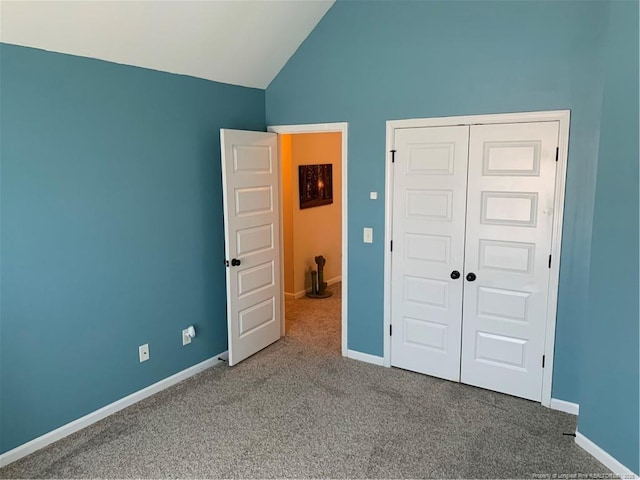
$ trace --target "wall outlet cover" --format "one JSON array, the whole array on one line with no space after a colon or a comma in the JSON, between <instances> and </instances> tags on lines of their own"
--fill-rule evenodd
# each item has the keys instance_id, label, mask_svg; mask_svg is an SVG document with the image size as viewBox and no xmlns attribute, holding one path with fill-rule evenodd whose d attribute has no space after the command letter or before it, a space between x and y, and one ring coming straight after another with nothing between
<instances>
[{"instance_id":1,"label":"wall outlet cover","mask_svg":"<svg viewBox=\"0 0 640 480\"><path fill-rule=\"evenodd\" d=\"M148 344L144 344L144 345L139 346L139 360L141 363L145 361L149 360L150 356L149 346Z\"/></svg>"}]
</instances>

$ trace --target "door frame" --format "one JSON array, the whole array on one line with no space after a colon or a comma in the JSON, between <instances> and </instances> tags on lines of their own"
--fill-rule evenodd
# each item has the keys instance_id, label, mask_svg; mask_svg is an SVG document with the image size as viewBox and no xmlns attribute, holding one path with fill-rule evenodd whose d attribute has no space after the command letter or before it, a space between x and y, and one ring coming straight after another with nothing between
<instances>
[{"instance_id":1,"label":"door frame","mask_svg":"<svg viewBox=\"0 0 640 480\"><path fill-rule=\"evenodd\" d=\"M348 225L347 221L348 187L347 177L348 167L348 122L343 122L330 123L286 125L268 126L266 131L278 134L323 133L340 132L342 141L342 151L341 170L342 178L341 187L342 243L341 284L341 353L346 358L348 350L348 324L347 320L348 304ZM284 240L282 208L281 207L279 212L280 220L281 240L280 244L281 272L281 300L283 305L281 323L281 336L285 336L284 293ZM280 153L280 138L278 137L279 152L277 161L278 177L280 184L280 191L282 196L282 177Z\"/></svg>"},{"instance_id":2,"label":"door frame","mask_svg":"<svg viewBox=\"0 0 640 480\"><path fill-rule=\"evenodd\" d=\"M396 129L445 126L478 125L559 121L558 147L559 151L554 200L554 215L552 233L551 253L553 260L550 271L549 294L547 300L547 320L545 330L545 344L544 348L545 362L542 384L542 405L550 408L554 360L555 333L562 239L562 233L569 137L570 109L549 111L474 115L396 120L386 121L386 137L385 208L385 246L384 269L384 313L383 366L391 367L391 339L389 334L391 322L391 272L392 258L389 246L392 239L392 227L393 171L391 157L394 146Z\"/></svg>"}]
</instances>

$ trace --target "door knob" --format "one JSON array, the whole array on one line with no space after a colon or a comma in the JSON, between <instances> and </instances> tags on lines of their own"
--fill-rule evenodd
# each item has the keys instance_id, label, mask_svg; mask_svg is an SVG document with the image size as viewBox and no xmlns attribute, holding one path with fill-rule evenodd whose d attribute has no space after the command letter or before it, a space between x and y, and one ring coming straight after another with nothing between
<instances>
[{"instance_id":1,"label":"door knob","mask_svg":"<svg viewBox=\"0 0 640 480\"><path fill-rule=\"evenodd\" d=\"M456 270L455 270L451 272L450 277L455 280L456 279L460 278L460 272Z\"/></svg>"},{"instance_id":2,"label":"door knob","mask_svg":"<svg viewBox=\"0 0 640 480\"><path fill-rule=\"evenodd\" d=\"M238 266L242 263L241 262L239 259L235 259L235 258L231 260L231 265L234 266Z\"/></svg>"},{"instance_id":3,"label":"door knob","mask_svg":"<svg viewBox=\"0 0 640 480\"><path fill-rule=\"evenodd\" d=\"M467 274L466 279L471 282L475 280L476 279L476 275L475 274L471 272L472 273Z\"/></svg>"}]
</instances>

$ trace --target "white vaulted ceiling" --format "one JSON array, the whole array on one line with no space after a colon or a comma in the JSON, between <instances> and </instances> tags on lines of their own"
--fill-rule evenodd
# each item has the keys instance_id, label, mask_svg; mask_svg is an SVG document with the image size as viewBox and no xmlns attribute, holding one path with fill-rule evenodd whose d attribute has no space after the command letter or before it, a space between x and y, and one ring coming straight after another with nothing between
<instances>
[{"instance_id":1,"label":"white vaulted ceiling","mask_svg":"<svg viewBox=\"0 0 640 480\"><path fill-rule=\"evenodd\" d=\"M1 0L0 5L0 41L7 43L94 58L251 87L266 88L296 50L332 5L335 0L303 0L151 1L13 1Z\"/></svg>"}]
</instances>

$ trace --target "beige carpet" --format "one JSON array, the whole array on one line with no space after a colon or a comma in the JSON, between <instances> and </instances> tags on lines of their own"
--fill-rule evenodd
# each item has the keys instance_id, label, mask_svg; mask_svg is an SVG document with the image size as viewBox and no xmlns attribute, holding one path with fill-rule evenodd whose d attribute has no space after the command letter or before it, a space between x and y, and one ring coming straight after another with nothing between
<instances>
[{"instance_id":1,"label":"beige carpet","mask_svg":"<svg viewBox=\"0 0 640 480\"><path fill-rule=\"evenodd\" d=\"M340 305L339 284L332 287L335 297L321 300L300 299L286 302L287 337L235 367L217 366L110 417L51 446L0 470L1 478L37 477L44 478L361 478L492 477L527 478L543 474L591 474L608 472L604 467L575 445L573 438L561 434L575 430L575 418L528 401L396 369L388 369L340 357Z\"/></svg>"}]
</instances>

